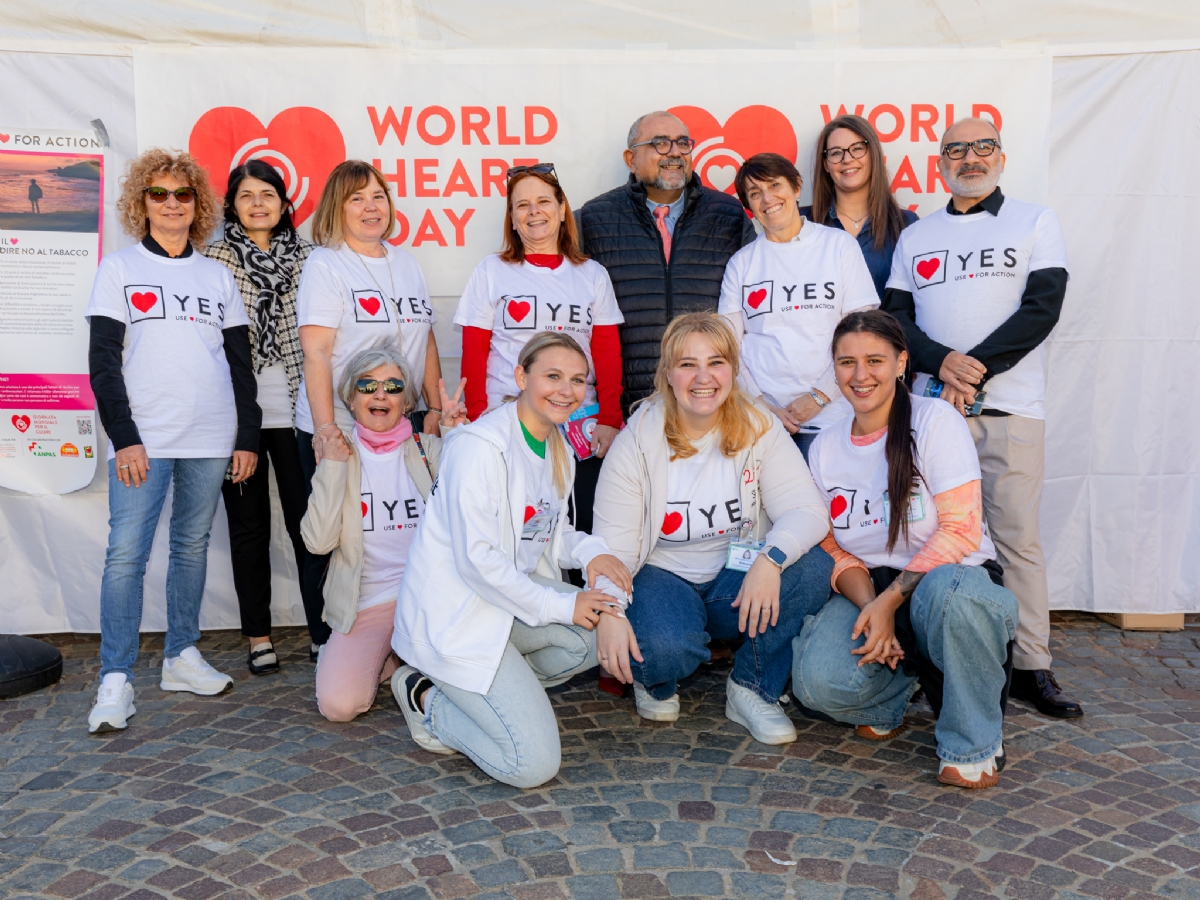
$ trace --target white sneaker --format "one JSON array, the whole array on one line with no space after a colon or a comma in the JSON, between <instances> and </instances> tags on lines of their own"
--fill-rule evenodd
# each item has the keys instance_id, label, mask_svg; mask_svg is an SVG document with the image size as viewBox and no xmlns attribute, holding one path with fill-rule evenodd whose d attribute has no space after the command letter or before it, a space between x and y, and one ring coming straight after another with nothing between
<instances>
[{"instance_id":1,"label":"white sneaker","mask_svg":"<svg viewBox=\"0 0 1200 900\"><path fill-rule=\"evenodd\" d=\"M205 661L195 647L188 647L176 658L164 658L160 688L165 691L185 691L207 696L220 694L232 687L233 681L231 677L217 671Z\"/></svg>"},{"instance_id":2,"label":"white sneaker","mask_svg":"<svg viewBox=\"0 0 1200 900\"><path fill-rule=\"evenodd\" d=\"M999 771L1003 766L1003 750L1002 746L996 755L980 763L972 764L951 763L944 760L939 760L938 782L969 789L985 789L995 786L998 782Z\"/></svg>"},{"instance_id":3,"label":"white sneaker","mask_svg":"<svg viewBox=\"0 0 1200 900\"><path fill-rule=\"evenodd\" d=\"M127 727L127 719L135 714L134 689L123 674L115 678L111 675L105 677L98 690L96 701L88 717L88 731L92 734L123 730Z\"/></svg>"},{"instance_id":4,"label":"white sneaker","mask_svg":"<svg viewBox=\"0 0 1200 900\"><path fill-rule=\"evenodd\" d=\"M668 722L673 722L678 720L680 713L680 702L678 693L665 700L659 700L653 697L641 683L635 681L633 685L637 712L640 717L651 721Z\"/></svg>"},{"instance_id":5,"label":"white sneaker","mask_svg":"<svg viewBox=\"0 0 1200 900\"><path fill-rule=\"evenodd\" d=\"M431 681L412 666L405 665L398 668L391 678L391 687L393 695L404 717L414 742L423 749L429 752L441 755L452 755L458 752L441 742L429 732L424 723L425 715L418 701L422 692L433 686Z\"/></svg>"},{"instance_id":6,"label":"white sneaker","mask_svg":"<svg viewBox=\"0 0 1200 900\"><path fill-rule=\"evenodd\" d=\"M768 703L753 691L734 682L731 676L727 681L726 717L748 729L755 740L764 744L781 744L793 742L798 738L794 724L778 703Z\"/></svg>"}]
</instances>

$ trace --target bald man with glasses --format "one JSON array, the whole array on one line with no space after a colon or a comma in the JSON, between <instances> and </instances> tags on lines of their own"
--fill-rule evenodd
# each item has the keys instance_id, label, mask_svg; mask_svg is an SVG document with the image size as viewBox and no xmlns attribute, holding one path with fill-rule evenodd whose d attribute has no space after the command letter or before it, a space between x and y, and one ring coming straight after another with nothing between
<instances>
[{"instance_id":1,"label":"bald man with glasses","mask_svg":"<svg viewBox=\"0 0 1200 900\"><path fill-rule=\"evenodd\" d=\"M1057 217L1052 209L1004 197L998 185L1006 160L999 131L986 119L963 119L943 134L939 169L952 195L946 207L903 230L894 255L882 305L905 326L915 374L913 393L942 397L966 416L979 453L985 518L1004 571L1003 582L1019 599L1019 620L1013 651L1012 696L1030 702L1043 714L1061 718L1082 717L1083 708L1060 689L1051 670L1047 581L1038 523L1044 465L1045 341L1059 319L1068 280L1065 243Z\"/></svg>"}]
</instances>

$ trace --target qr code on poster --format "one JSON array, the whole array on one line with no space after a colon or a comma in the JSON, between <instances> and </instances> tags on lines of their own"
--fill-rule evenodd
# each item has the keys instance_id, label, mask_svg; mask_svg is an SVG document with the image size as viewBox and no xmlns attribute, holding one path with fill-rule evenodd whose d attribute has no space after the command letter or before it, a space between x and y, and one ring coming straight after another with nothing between
<instances>
[{"instance_id":1,"label":"qr code on poster","mask_svg":"<svg viewBox=\"0 0 1200 900\"><path fill-rule=\"evenodd\" d=\"M93 427L91 419L77 419L78 431L79 435L91 435L93 432Z\"/></svg>"}]
</instances>

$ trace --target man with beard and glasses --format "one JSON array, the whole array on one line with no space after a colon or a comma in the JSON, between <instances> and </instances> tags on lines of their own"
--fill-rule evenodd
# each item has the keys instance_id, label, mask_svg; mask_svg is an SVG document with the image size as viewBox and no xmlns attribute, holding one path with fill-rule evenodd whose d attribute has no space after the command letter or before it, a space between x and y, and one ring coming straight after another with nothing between
<instances>
[{"instance_id":1,"label":"man with beard and glasses","mask_svg":"<svg viewBox=\"0 0 1200 900\"><path fill-rule=\"evenodd\" d=\"M905 327L915 374L913 393L944 398L966 416L979 456L986 523L1004 571L1004 584L1019 600L1019 621L1014 648L1011 696L1030 702L1043 714L1067 719L1084 715L1080 704L1062 692L1050 670L1048 592L1038 521L1044 466L1044 343L1059 319L1068 280L1065 243L1056 214L1049 208L1004 197L997 184L1006 163L999 134L992 122L974 118L957 121L943 134L939 168L952 196L946 208L914 223L901 233L882 303Z\"/></svg>"},{"instance_id":2,"label":"man with beard and glasses","mask_svg":"<svg viewBox=\"0 0 1200 900\"><path fill-rule=\"evenodd\" d=\"M652 393L661 339L668 323L682 313L717 309L725 266L732 254L755 239L754 227L735 197L703 186L693 173L691 154L694 146L685 124L670 112L656 111L639 117L629 130L624 160L630 172L628 183L590 200L578 213L583 251L607 269L625 323L620 328L624 381L622 403L626 416L632 403Z\"/></svg>"}]
</instances>

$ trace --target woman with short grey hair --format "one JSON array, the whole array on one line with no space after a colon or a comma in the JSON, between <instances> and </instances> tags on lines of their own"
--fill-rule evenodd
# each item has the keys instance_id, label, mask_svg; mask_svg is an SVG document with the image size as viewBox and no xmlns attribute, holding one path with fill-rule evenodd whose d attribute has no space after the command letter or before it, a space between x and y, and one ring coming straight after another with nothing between
<instances>
[{"instance_id":1,"label":"woman with short grey hair","mask_svg":"<svg viewBox=\"0 0 1200 900\"><path fill-rule=\"evenodd\" d=\"M331 555L324 586L324 619L333 632L318 656L316 692L319 711L330 721L347 722L370 709L379 684L389 678L398 665L390 646L394 610L411 543L439 468L441 438L414 433L408 414L417 402L418 390L408 363L397 349L386 346L357 352L348 362L337 386L338 395L352 413L355 425L344 441L340 431L318 436L320 456L301 533L310 553ZM445 431L467 421L461 386L452 398L446 396L444 382L439 381L441 415L440 428Z\"/></svg>"}]
</instances>

